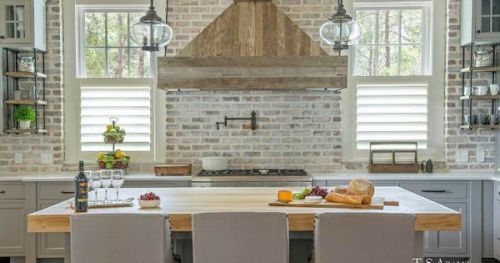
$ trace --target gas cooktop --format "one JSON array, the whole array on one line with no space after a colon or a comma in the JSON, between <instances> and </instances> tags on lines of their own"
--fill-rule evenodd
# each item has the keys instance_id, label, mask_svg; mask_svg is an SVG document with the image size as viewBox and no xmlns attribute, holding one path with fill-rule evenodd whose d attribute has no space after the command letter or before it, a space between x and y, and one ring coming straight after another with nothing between
<instances>
[{"instance_id":1,"label":"gas cooktop","mask_svg":"<svg viewBox=\"0 0 500 263\"><path fill-rule=\"evenodd\" d=\"M226 170L213 171L203 170L199 172L198 176L308 176L307 172L303 169L230 169Z\"/></svg>"}]
</instances>

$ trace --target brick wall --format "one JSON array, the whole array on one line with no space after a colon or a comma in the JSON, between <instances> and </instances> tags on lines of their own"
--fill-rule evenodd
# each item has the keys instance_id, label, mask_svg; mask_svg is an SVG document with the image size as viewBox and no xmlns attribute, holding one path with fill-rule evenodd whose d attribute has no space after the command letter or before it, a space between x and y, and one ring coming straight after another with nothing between
<instances>
[{"instance_id":1,"label":"brick wall","mask_svg":"<svg viewBox=\"0 0 500 263\"><path fill-rule=\"evenodd\" d=\"M207 156L223 156L231 159L230 166L238 168L269 167L283 168L288 167L304 168L319 171L327 171L341 168L340 99L340 95L333 92L275 91L215 91L211 92L176 92L167 94L167 163L194 163L197 169L200 164L199 158ZM170 20L176 36L169 53L174 54L183 47L232 3L232 0L211 1L195 0L170 0ZM333 12L333 1L311 0L282 0L273 2L314 39L319 41L318 28ZM258 127L255 132L243 130L241 121L231 122L229 127L216 130L215 121L224 121L224 116L233 117L249 117L252 110L256 110Z\"/></svg>"},{"instance_id":2,"label":"brick wall","mask_svg":"<svg viewBox=\"0 0 500 263\"><path fill-rule=\"evenodd\" d=\"M11 172L45 172L58 171L62 169L64 155L63 152L63 116L62 112L63 104L62 71L62 37L61 0L47 0L47 45L48 51L46 55L46 72L49 77L46 82L47 101L48 99L46 126L49 131L49 135L0 135L0 173ZM53 153L53 163L42 165L40 159L43 152ZM18 165L14 163L14 153L23 153L23 165Z\"/></svg>"},{"instance_id":3,"label":"brick wall","mask_svg":"<svg viewBox=\"0 0 500 263\"><path fill-rule=\"evenodd\" d=\"M446 83L445 96L445 156L447 164L450 169L495 169L494 132L487 130L472 131L460 129L461 117L461 106L459 98L462 93L461 86L461 77L459 72L462 65L462 50L460 46L460 0L448 0L447 11L447 26L448 30L447 41ZM475 75L473 85L484 85L490 77L489 73L487 74ZM489 102L481 104L475 104L474 107L479 114L487 114L490 108ZM468 152L469 158L468 162L457 162L457 154L459 150L464 150ZM485 162L478 162L476 156L477 151L481 151L484 150L486 154ZM470 63L467 59L466 65ZM467 20L463 23L469 23Z\"/></svg>"},{"instance_id":4,"label":"brick wall","mask_svg":"<svg viewBox=\"0 0 500 263\"><path fill-rule=\"evenodd\" d=\"M265 166L271 163L278 166L292 164L323 170L339 169L341 151L339 95L327 92L223 92L187 92L168 94L166 103L167 111L166 124L168 128L166 145L168 162L197 161L200 156L223 155L234 157L234 166ZM57 171L63 169L63 139L62 39L61 0L47 0L47 45L49 49L47 56L47 71L50 77L47 82L48 97L47 124L49 135L41 136L0 135L0 172L18 172ZM494 169L494 138L491 131L463 131L459 129L460 117L460 104L458 98L461 92L458 71L461 66L461 51L459 45L460 31L460 0L448 0L447 18L448 31L447 44L447 85L446 89L445 144L446 161L451 169ZM170 18L176 37L169 51L170 56L184 46L230 4L233 0L170 0ZM319 41L318 28L332 13L336 0L274 0L277 5L314 39ZM216 131L214 123L225 116L247 116L253 109L257 110L259 129L254 133L240 129L241 122L236 122L229 127ZM55 162L50 165L40 165L41 152L53 152ZM469 153L469 163L460 163L455 160L458 149L466 149ZM476 150L486 150L486 163L476 162ZM23 152L23 165L14 164L14 152ZM358 169L363 165L349 164L341 168ZM257 163L245 162L247 156Z\"/></svg>"}]
</instances>

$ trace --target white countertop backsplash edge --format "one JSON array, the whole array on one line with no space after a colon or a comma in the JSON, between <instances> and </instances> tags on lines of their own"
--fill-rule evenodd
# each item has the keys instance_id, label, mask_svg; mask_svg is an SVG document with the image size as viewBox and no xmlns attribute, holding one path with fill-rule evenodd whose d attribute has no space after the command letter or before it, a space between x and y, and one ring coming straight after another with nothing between
<instances>
[{"instance_id":1,"label":"white countertop backsplash edge","mask_svg":"<svg viewBox=\"0 0 500 263\"><path fill-rule=\"evenodd\" d=\"M32 174L28 173L24 174L12 175L10 174L5 176L0 174L0 181L11 181L34 182L48 182L55 181L53 182L64 181L72 181L76 175L75 172L65 172L63 173L44 173ZM152 173L131 173L126 175L125 176L125 180L132 181L172 181L191 180L191 176L156 176Z\"/></svg>"},{"instance_id":2,"label":"white countertop backsplash edge","mask_svg":"<svg viewBox=\"0 0 500 263\"><path fill-rule=\"evenodd\" d=\"M491 171L461 171L439 172L430 174L416 173L381 173L377 174L361 171L357 172L353 171L336 171L334 172L315 172L309 173L314 180L350 180L354 178L364 178L370 180L391 180L395 181L406 180L492 180L500 182L500 172L495 173ZM6 182L11 181L31 182L70 181L74 180L75 172L65 172L61 173L29 173L14 175L10 174L0 175L0 181ZM135 181L176 181L185 180L189 181L193 178L190 176L156 176L152 173L131 173L126 175L126 180Z\"/></svg>"}]
</instances>

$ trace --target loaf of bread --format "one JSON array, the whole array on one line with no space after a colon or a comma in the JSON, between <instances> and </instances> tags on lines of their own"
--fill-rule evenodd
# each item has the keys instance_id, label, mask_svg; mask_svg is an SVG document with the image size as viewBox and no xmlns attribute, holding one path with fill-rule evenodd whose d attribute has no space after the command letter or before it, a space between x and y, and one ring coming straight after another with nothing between
<instances>
[{"instance_id":1,"label":"loaf of bread","mask_svg":"<svg viewBox=\"0 0 500 263\"><path fill-rule=\"evenodd\" d=\"M365 179L353 179L355 180L351 180L348 186L347 191L348 194L354 195L369 196L370 198L373 197L374 193L374 185L369 181Z\"/></svg>"},{"instance_id":2,"label":"loaf of bread","mask_svg":"<svg viewBox=\"0 0 500 263\"><path fill-rule=\"evenodd\" d=\"M359 195L341 194L333 192L331 192L325 197L326 201L331 202L341 203L348 204L354 204L359 205L363 203L364 197Z\"/></svg>"}]
</instances>

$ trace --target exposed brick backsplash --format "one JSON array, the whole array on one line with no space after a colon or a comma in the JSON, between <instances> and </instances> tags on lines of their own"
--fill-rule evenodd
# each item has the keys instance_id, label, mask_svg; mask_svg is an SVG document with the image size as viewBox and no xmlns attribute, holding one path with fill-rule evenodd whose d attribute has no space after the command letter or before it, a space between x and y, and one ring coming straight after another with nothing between
<instances>
[{"instance_id":1,"label":"exposed brick backsplash","mask_svg":"<svg viewBox=\"0 0 500 263\"><path fill-rule=\"evenodd\" d=\"M174 92L167 94L167 142L167 162L172 163L193 163L196 170L200 165L200 158L214 156L229 157L231 168L305 168L309 170L329 171L340 168L341 159L340 138L340 95L334 92L280 91L214 91L210 92ZM215 123L224 121L224 116L233 117L249 117L252 111L257 112L257 129L253 131L249 129L243 129L243 124L249 124L249 121L230 121L227 127L222 126L218 131Z\"/></svg>"},{"instance_id":2,"label":"exposed brick backsplash","mask_svg":"<svg viewBox=\"0 0 500 263\"><path fill-rule=\"evenodd\" d=\"M200 158L210 156L224 156L230 159L230 166L236 168L287 168L304 168L317 171L329 171L341 168L340 95L333 92L289 91L278 92L272 91L214 91L212 92L176 92L167 94L167 131L166 142L168 163L193 163L196 170L200 165ZM198 0L170 0L170 20L176 35L169 54L175 54L200 32L234 1L230 0L210 1ZM315 40L319 41L318 27L333 13L335 0L280 0L274 2L278 7ZM257 131L242 130L242 121L231 122L228 128L223 127L217 132L215 122L224 120L224 116L233 117L249 117L252 110L257 112ZM328 47L322 46L329 51Z\"/></svg>"},{"instance_id":3,"label":"exposed brick backsplash","mask_svg":"<svg viewBox=\"0 0 500 263\"><path fill-rule=\"evenodd\" d=\"M447 11L447 25L448 31L447 35L446 74L445 105L445 158L449 169L495 169L495 159L494 132L489 130L470 131L460 129L461 119L461 104L459 98L462 94L460 70L462 66L462 50L460 46L460 0L448 0ZM488 82L489 74L482 74L480 75L475 75L473 85L482 85ZM457 162L457 152L462 149L467 151L469 156L468 162ZM477 112L488 113L491 105L487 103L473 105ZM476 152L479 150L485 150L485 162L478 162L476 158ZM464 23L470 23L470 21L464 21ZM466 65L470 63L467 59Z\"/></svg>"},{"instance_id":4,"label":"exposed brick backsplash","mask_svg":"<svg viewBox=\"0 0 500 263\"><path fill-rule=\"evenodd\" d=\"M167 133L165 145L167 152L167 163L193 162L199 166L199 158L203 156L227 156L234 160L230 165L234 167L305 167L311 170L365 169L365 164L357 163L341 164L340 95L330 92L313 92L291 91L283 92L261 91L216 91L210 92L181 92L168 94L166 103L167 113L166 119ZM47 109L47 126L50 134L46 136L0 135L0 172L37 172L67 170L75 170L75 165L64 166L63 100L64 92L62 85L62 37L61 0L47 0L47 72L49 76L47 86L49 105ZM450 169L494 169L494 137L492 131L460 131L460 105L459 98L461 91L459 70L461 66L460 31L460 0L447 0L447 63L445 99L445 159ZM169 19L176 37L169 48L169 55L175 54L231 4L233 0L170 0ZM333 13L336 0L274 0L275 4L314 39L319 41L318 28ZM215 121L223 121L224 115L246 117L253 110L257 111L258 129L254 132L242 129L240 121L231 122L229 127L216 131ZM54 153L54 165L40 165L40 154L47 151ZM455 160L458 149L466 149L469 153L469 163L460 163ZM486 150L486 163L476 162L476 152L479 148ZM23 165L14 164L14 152L23 152ZM151 167L132 163L132 170L151 171ZM487 108L480 106L484 112ZM330 51L323 43L325 50ZM483 79L488 77L478 76Z\"/></svg>"},{"instance_id":5,"label":"exposed brick backsplash","mask_svg":"<svg viewBox=\"0 0 500 263\"><path fill-rule=\"evenodd\" d=\"M64 157L63 120L63 114L62 110L64 90L62 86L62 36L61 0L47 0L47 43L46 66L46 72L49 76L46 82L46 96L48 103L46 110L47 117L46 122L46 127L49 131L49 135L0 135L0 173L11 172L56 172L62 169ZM42 152L48 152L53 154L53 164L46 165L42 165L40 161ZM19 165L14 162L14 153L23 153L23 164Z\"/></svg>"}]
</instances>

